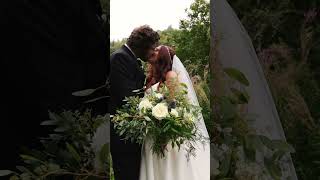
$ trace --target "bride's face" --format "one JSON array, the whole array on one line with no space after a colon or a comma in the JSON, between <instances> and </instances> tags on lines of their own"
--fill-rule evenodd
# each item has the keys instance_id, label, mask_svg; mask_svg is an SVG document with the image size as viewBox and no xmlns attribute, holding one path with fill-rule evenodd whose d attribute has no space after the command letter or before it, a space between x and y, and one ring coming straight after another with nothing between
<instances>
[{"instance_id":1,"label":"bride's face","mask_svg":"<svg viewBox=\"0 0 320 180\"><path fill-rule=\"evenodd\" d=\"M159 47L156 47L153 53L149 59L148 61L150 64L154 64L157 60L158 59L159 51L161 46L157 46Z\"/></svg>"}]
</instances>

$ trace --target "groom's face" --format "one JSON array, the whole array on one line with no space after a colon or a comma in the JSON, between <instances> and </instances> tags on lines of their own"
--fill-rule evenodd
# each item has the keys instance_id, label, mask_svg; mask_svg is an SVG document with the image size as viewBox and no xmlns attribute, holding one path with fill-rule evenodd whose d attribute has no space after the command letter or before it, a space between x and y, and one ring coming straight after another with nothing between
<instances>
[{"instance_id":1,"label":"groom's face","mask_svg":"<svg viewBox=\"0 0 320 180\"><path fill-rule=\"evenodd\" d=\"M160 46L159 46L155 48L152 55L149 57L148 61L150 64L154 64L157 60L158 59L158 55L160 48Z\"/></svg>"},{"instance_id":2,"label":"groom's face","mask_svg":"<svg viewBox=\"0 0 320 180\"><path fill-rule=\"evenodd\" d=\"M156 47L155 46L151 46L146 49L144 55L145 53L145 61L147 61L151 58L154 53Z\"/></svg>"},{"instance_id":3,"label":"groom's face","mask_svg":"<svg viewBox=\"0 0 320 180\"><path fill-rule=\"evenodd\" d=\"M140 54L142 54L141 58L143 59L141 60L147 61L152 57L155 51L156 46L155 45L151 45L153 46L150 46L143 50L144 51Z\"/></svg>"}]
</instances>

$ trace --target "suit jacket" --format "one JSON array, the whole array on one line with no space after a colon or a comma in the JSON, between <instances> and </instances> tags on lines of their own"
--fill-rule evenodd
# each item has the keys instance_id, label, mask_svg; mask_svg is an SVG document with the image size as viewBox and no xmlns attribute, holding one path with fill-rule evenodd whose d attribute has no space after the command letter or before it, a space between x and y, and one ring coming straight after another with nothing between
<instances>
[{"instance_id":1,"label":"suit jacket","mask_svg":"<svg viewBox=\"0 0 320 180\"><path fill-rule=\"evenodd\" d=\"M133 90L141 89L144 84L145 76L140 63L134 55L126 46L122 46L122 47L111 55L110 60L110 78L109 76L110 84L110 113L115 114L117 108L124 104L123 99L128 96L136 95ZM116 133L113 127L113 123L111 123L110 127L110 136L111 150L113 161L113 167L116 179L123 180L130 179L134 180L138 180L139 176L141 148L141 145L135 143L127 142L123 141L121 137Z\"/></svg>"},{"instance_id":2,"label":"suit jacket","mask_svg":"<svg viewBox=\"0 0 320 180\"><path fill-rule=\"evenodd\" d=\"M111 56L110 61L110 100L110 113L113 114L117 111L115 110L120 107L123 103L123 99L126 97L136 95L136 94L131 91L143 88L145 79L144 71L141 67L141 62L137 60L137 59L134 55L126 46L122 46L119 50L115 51Z\"/></svg>"}]
</instances>

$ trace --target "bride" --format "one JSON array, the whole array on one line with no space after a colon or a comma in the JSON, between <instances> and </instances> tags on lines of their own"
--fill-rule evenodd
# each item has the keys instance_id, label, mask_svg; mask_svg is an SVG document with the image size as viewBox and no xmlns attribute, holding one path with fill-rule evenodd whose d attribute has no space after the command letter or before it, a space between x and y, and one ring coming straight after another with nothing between
<instances>
[{"instance_id":1,"label":"bride","mask_svg":"<svg viewBox=\"0 0 320 180\"><path fill-rule=\"evenodd\" d=\"M177 147L173 148L169 144L166 150L168 150L163 158L157 156L152 153L150 140L146 139L142 148L141 164L140 169L140 180L210 180L210 146L208 141L205 143L198 141L195 145L195 156L191 156L189 160L186 156L186 151L183 150L183 146L179 151ZM175 54L174 50L166 46L160 46L156 48L154 55L153 53L148 62L150 63L148 75L146 81L146 93L149 93L151 89L157 89L169 79L178 77L179 82L185 83L188 88L188 98L192 104L199 105L196 94L193 87L192 82L183 64ZM202 137L209 138L202 115L201 119L197 125Z\"/></svg>"}]
</instances>

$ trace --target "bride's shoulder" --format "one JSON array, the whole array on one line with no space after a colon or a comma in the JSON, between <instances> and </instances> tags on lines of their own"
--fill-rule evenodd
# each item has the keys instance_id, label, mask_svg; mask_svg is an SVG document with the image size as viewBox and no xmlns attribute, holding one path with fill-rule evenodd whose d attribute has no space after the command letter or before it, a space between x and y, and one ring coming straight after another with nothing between
<instances>
[{"instance_id":1,"label":"bride's shoulder","mask_svg":"<svg viewBox=\"0 0 320 180\"><path fill-rule=\"evenodd\" d=\"M176 78L178 76L176 72L171 70L172 71L168 71L166 74L166 80L173 78Z\"/></svg>"}]
</instances>

